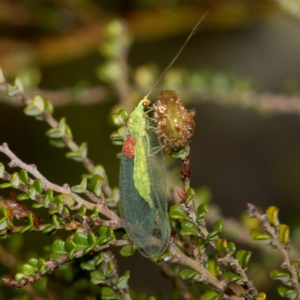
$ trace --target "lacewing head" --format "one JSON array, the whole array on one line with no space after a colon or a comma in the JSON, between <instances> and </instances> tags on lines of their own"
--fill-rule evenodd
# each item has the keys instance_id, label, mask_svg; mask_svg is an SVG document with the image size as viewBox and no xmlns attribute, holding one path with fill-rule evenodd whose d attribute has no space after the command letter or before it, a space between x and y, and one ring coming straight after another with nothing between
<instances>
[{"instance_id":1,"label":"lacewing head","mask_svg":"<svg viewBox=\"0 0 300 300\"><path fill-rule=\"evenodd\" d=\"M165 90L160 93L160 98L153 104L154 112L153 116L156 127L155 131L158 137L161 142L165 147L169 147L174 150L180 149L186 145L194 133L195 129L195 123L193 118L195 115L195 111L187 111L183 105L180 98L177 95L175 91L169 90Z\"/></svg>"}]
</instances>

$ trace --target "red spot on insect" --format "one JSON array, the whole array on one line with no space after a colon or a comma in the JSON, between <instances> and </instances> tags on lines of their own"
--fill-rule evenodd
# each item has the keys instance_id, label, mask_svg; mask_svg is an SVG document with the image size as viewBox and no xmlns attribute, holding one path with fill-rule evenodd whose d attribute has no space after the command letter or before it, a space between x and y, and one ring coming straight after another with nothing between
<instances>
[{"instance_id":1,"label":"red spot on insect","mask_svg":"<svg viewBox=\"0 0 300 300\"><path fill-rule=\"evenodd\" d=\"M123 149L124 153L127 158L133 158L134 156L134 147L136 143L136 137L132 135L128 135L123 145Z\"/></svg>"}]
</instances>

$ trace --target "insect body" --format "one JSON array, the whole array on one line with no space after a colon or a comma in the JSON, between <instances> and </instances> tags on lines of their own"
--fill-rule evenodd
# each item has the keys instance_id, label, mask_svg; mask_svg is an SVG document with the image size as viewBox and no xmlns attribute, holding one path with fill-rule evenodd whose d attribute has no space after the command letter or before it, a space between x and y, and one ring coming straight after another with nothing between
<instances>
[{"instance_id":1,"label":"insect body","mask_svg":"<svg viewBox=\"0 0 300 300\"><path fill-rule=\"evenodd\" d=\"M126 231L128 232L129 236L141 254L147 257L157 256L164 252L169 242L170 236L170 228L168 220L167 209L166 179L163 161L162 151L154 151L159 145L158 139L152 129L149 128L150 124L145 115L144 109L150 104L150 100L146 98L141 100L129 118L127 126L128 132L123 147L120 172L120 210Z\"/></svg>"},{"instance_id":2,"label":"insect body","mask_svg":"<svg viewBox=\"0 0 300 300\"><path fill-rule=\"evenodd\" d=\"M148 97L180 54L189 40L196 31L198 26L205 16L205 14L198 22L184 43L170 63L160 76L147 95L139 103L130 116L127 125L127 131L122 152L120 174L120 211L124 226L130 238L143 256L150 257L157 256L163 253L168 245L170 237L170 228L167 211L166 179L163 161L162 150L157 151L158 147L162 148L160 144L157 136L151 127L144 110L151 102ZM174 91L167 91L167 94L162 95L161 101L155 107L156 113L159 108L166 109L171 106L176 116L167 114L165 112L161 115L158 113L154 116L157 124L156 131L162 144L172 147L176 149L186 144L194 131L193 113L187 113L181 105L180 99L171 104L163 99L178 98ZM186 121L179 121L181 112L185 112ZM112 138L118 144L120 139L117 135L113 134ZM184 135L183 140L179 141L182 134ZM167 124L168 131L163 128ZM174 136L173 132L174 130L178 132Z\"/></svg>"}]
</instances>

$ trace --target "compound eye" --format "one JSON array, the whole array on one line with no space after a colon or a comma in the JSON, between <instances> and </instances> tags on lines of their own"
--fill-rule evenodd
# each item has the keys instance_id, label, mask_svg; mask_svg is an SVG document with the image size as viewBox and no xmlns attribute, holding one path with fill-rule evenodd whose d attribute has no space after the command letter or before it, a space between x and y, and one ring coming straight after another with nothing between
<instances>
[{"instance_id":1,"label":"compound eye","mask_svg":"<svg viewBox=\"0 0 300 300\"><path fill-rule=\"evenodd\" d=\"M149 106L148 105L148 102L146 101L145 101L141 104L145 107Z\"/></svg>"}]
</instances>

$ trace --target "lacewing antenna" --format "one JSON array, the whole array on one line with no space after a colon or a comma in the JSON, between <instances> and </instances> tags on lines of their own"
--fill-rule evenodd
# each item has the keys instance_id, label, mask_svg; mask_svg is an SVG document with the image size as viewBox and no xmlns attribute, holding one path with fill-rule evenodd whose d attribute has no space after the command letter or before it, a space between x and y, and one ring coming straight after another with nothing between
<instances>
[{"instance_id":1,"label":"lacewing antenna","mask_svg":"<svg viewBox=\"0 0 300 300\"><path fill-rule=\"evenodd\" d=\"M208 13L208 10L201 18L194 27L189 35L186 39L184 43L179 50L175 56L171 61L154 84L148 93L145 97L147 99L153 90L162 79L165 75L166 73L177 59L188 42L191 38L196 32L200 24Z\"/></svg>"}]
</instances>

